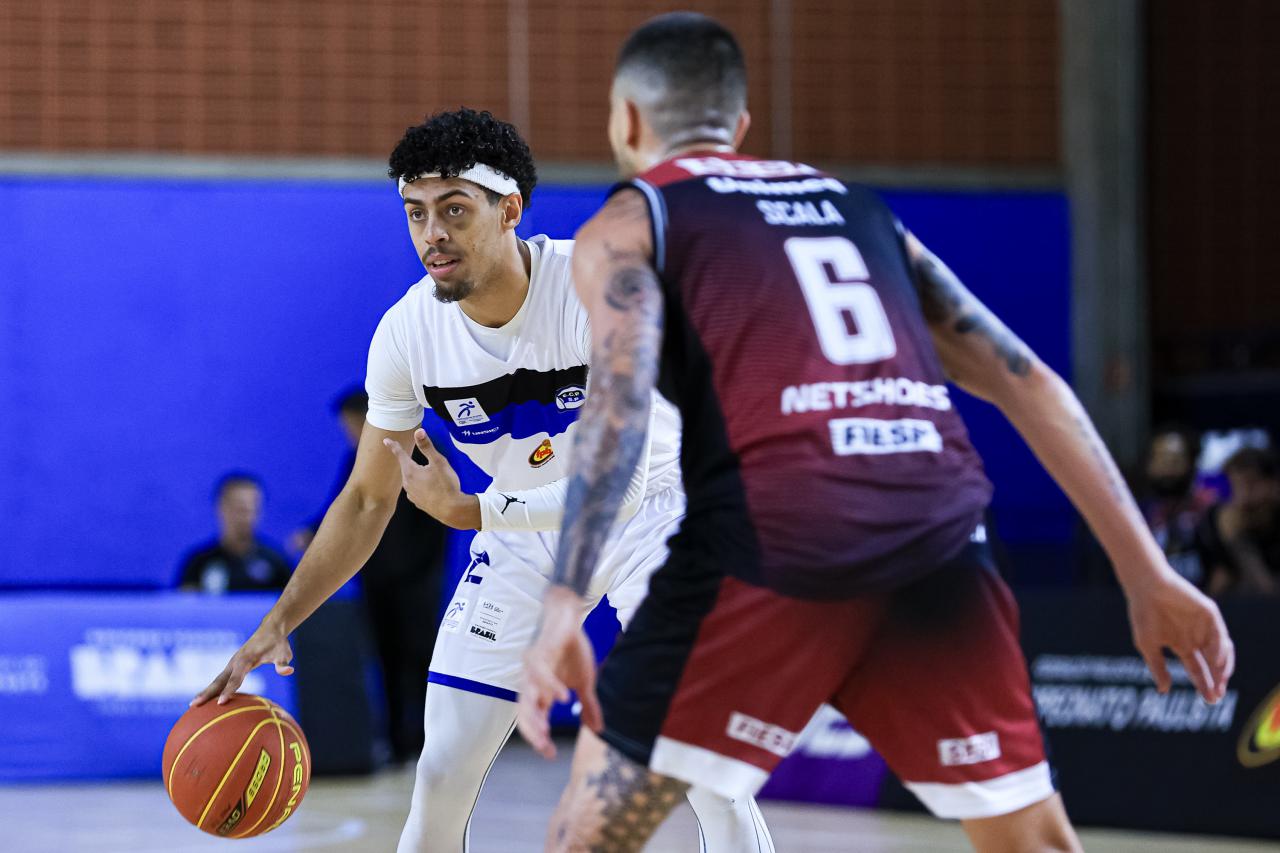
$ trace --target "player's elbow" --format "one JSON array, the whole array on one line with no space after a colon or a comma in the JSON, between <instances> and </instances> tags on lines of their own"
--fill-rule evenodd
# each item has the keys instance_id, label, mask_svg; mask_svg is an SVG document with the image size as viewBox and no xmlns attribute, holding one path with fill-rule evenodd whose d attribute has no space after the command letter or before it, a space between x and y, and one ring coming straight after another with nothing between
<instances>
[{"instance_id":1,"label":"player's elbow","mask_svg":"<svg viewBox=\"0 0 1280 853\"><path fill-rule=\"evenodd\" d=\"M1016 372L1010 371L991 382L982 396L991 402L1012 419L1021 412L1043 408L1047 400L1059 398L1062 393L1072 393L1068 385L1054 369L1032 354L1023 370Z\"/></svg>"}]
</instances>

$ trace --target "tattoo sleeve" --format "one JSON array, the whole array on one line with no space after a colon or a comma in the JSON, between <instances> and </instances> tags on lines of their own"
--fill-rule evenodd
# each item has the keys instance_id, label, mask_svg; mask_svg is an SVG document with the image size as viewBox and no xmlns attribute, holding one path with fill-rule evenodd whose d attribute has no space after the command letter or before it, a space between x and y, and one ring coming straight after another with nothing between
<instances>
[{"instance_id":1,"label":"tattoo sleeve","mask_svg":"<svg viewBox=\"0 0 1280 853\"><path fill-rule=\"evenodd\" d=\"M915 259L916 282L923 312L927 321L935 327L942 326L956 335L977 337L990 342L1000 359L1012 375L1025 376L1030 371L1031 353L1024 343L970 292L964 286L953 272L938 258L918 243L918 253Z\"/></svg>"},{"instance_id":2,"label":"tattoo sleeve","mask_svg":"<svg viewBox=\"0 0 1280 853\"><path fill-rule=\"evenodd\" d=\"M586 777L580 805L580 813L575 816L578 823L574 845L567 844L570 831L565 819L553 830L556 841L564 847L574 846L597 853L638 853L687 791L688 785L672 778L659 775L632 761L613 748L608 746L603 769Z\"/></svg>"},{"instance_id":3,"label":"tattoo sleeve","mask_svg":"<svg viewBox=\"0 0 1280 853\"><path fill-rule=\"evenodd\" d=\"M595 335L587 401L578 423L571 474L567 489L564 520L553 581L584 594L640 457L645 450L649 422L651 391L656 381L661 340L663 303L659 280L644 252L617 249L604 242L603 287L598 310L591 319Z\"/></svg>"}]
</instances>

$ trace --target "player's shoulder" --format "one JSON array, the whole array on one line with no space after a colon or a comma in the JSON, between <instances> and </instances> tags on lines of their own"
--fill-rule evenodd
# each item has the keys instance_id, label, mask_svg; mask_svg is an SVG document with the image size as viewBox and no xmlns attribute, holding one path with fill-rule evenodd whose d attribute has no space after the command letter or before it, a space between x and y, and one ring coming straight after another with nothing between
<instances>
[{"instance_id":1,"label":"player's shoulder","mask_svg":"<svg viewBox=\"0 0 1280 853\"><path fill-rule=\"evenodd\" d=\"M538 277L541 283L545 283L552 292L572 291L572 259L574 247L574 241L570 239L553 239L545 235L538 235L526 241L536 248L539 254L538 263Z\"/></svg>"},{"instance_id":2,"label":"player's shoulder","mask_svg":"<svg viewBox=\"0 0 1280 853\"><path fill-rule=\"evenodd\" d=\"M572 258L575 240L571 239L554 239L543 233L530 238L526 241L538 248L544 260L550 259L554 262Z\"/></svg>"}]
</instances>

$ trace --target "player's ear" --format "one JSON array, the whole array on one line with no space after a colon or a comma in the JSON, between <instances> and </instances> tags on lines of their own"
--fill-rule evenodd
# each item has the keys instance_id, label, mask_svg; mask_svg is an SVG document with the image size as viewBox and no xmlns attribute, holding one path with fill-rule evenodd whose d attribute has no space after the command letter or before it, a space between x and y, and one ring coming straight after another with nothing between
<instances>
[{"instance_id":1,"label":"player's ear","mask_svg":"<svg viewBox=\"0 0 1280 853\"><path fill-rule=\"evenodd\" d=\"M523 199L520 193L512 193L502 198L498 203L500 209L501 225L504 230L511 230L517 227L522 219L523 211Z\"/></svg>"},{"instance_id":2,"label":"player's ear","mask_svg":"<svg viewBox=\"0 0 1280 853\"><path fill-rule=\"evenodd\" d=\"M740 114L734 131L733 142L733 148L739 149L750 127L751 119L749 111L744 108Z\"/></svg>"},{"instance_id":3,"label":"player's ear","mask_svg":"<svg viewBox=\"0 0 1280 853\"><path fill-rule=\"evenodd\" d=\"M633 150L638 149L643 133L644 120L640 109L630 98L624 101L625 107L625 118L626 122L625 139L626 146Z\"/></svg>"}]
</instances>

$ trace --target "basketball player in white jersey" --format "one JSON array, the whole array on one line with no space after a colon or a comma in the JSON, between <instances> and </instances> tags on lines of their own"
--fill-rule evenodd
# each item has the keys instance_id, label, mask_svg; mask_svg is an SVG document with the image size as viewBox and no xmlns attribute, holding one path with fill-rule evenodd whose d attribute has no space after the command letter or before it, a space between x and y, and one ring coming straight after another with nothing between
<instances>
[{"instance_id":1,"label":"basketball player in white jersey","mask_svg":"<svg viewBox=\"0 0 1280 853\"><path fill-rule=\"evenodd\" d=\"M417 505L456 529L477 529L468 565L443 617L427 681L424 746L399 853L466 850L472 812L489 769L514 727L522 652L534 635L552 570L564 505L564 483L578 410L585 400L590 326L570 280L572 242L538 237L523 241L514 234L537 177L529 149L513 127L486 114L465 109L436 115L408 130L390 158L390 173L398 182L413 244L429 273L383 316L371 342L366 383L370 405L352 476L329 510L288 585L259 628L194 702L229 698L252 668L271 662L282 675L292 673L288 635L363 565L381 536L402 486ZM644 456L627 489L582 615L606 594L624 626L647 591L648 576L666 559L666 543L685 511L679 471L679 419L672 406L654 393ZM771 841L754 800L731 801L694 788L690 793L706 851L773 851ZM426 408L438 415L456 448L493 481L480 495L462 493L457 476L419 428ZM416 443L429 462L420 467L408 457ZM592 700L582 711L588 724L600 713Z\"/></svg>"}]
</instances>

